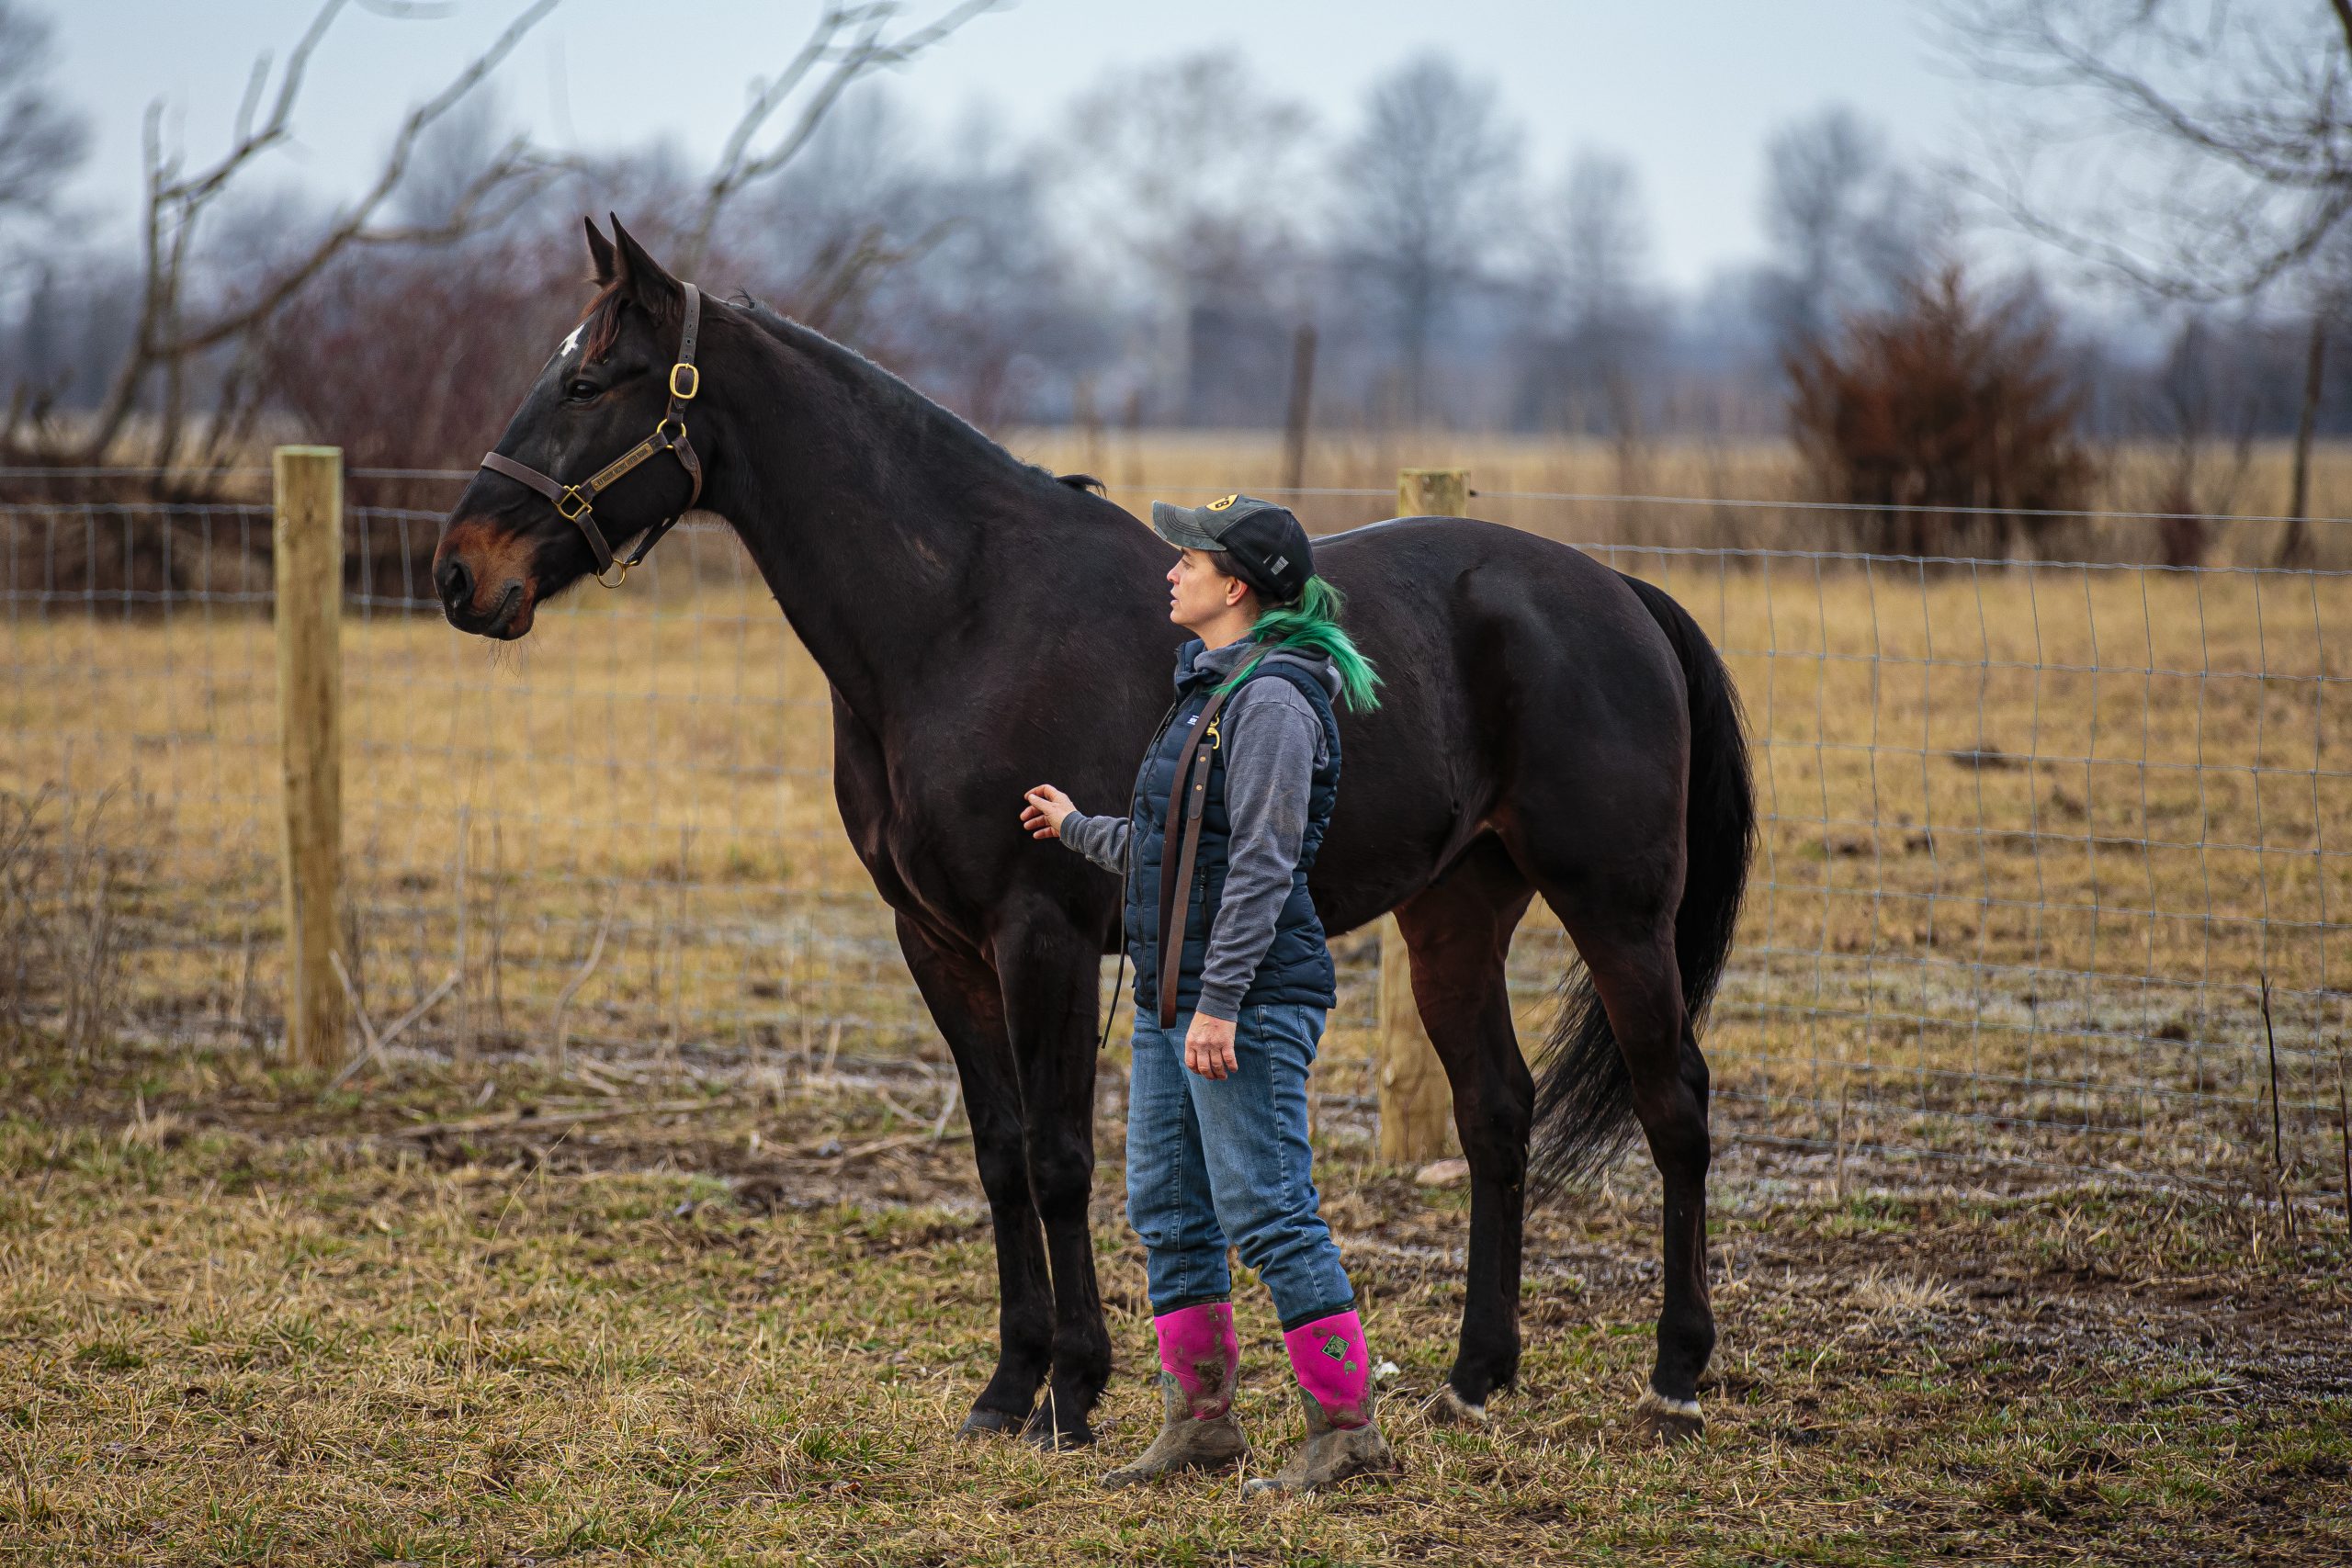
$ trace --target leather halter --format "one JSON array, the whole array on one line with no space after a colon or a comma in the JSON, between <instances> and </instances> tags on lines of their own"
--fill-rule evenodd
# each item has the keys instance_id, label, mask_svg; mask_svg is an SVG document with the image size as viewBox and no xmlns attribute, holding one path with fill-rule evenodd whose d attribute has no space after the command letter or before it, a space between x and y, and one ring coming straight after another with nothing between
<instances>
[{"instance_id":1,"label":"leather halter","mask_svg":"<svg viewBox=\"0 0 2352 1568\"><path fill-rule=\"evenodd\" d=\"M700 290L691 283L684 285L684 321L677 356L668 377L668 408L652 434L583 481L570 486L495 450L484 455L480 466L522 483L548 499L561 517L577 525L597 562L597 581L608 589L617 588L685 512L693 509L704 487L701 462L690 441L684 422L685 408L698 393L700 378L695 361L700 310ZM651 526L628 559L619 560L592 515L595 500L620 479L662 452L673 453L692 481L690 499L678 513ZM616 565L618 577L608 576Z\"/></svg>"}]
</instances>

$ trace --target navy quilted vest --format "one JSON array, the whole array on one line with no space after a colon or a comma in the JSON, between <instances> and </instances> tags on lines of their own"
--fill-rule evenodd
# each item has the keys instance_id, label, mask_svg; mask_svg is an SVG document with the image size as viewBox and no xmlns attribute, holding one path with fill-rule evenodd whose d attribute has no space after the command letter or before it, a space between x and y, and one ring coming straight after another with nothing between
<instances>
[{"instance_id":1,"label":"navy quilted vest","mask_svg":"<svg viewBox=\"0 0 2352 1568\"><path fill-rule=\"evenodd\" d=\"M1303 1004L1329 1009L1336 1004L1335 975L1323 928L1308 890L1308 877L1336 798L1341 749L1335 713L1315 668L1295 656L1271 654L1261 660L1250 680L1284 679L1305 696L1323 726L1328 759L1311 779L1308 815L1290 893L1280 911L1272 942L1243 998L1243 1005ZM1195 638L1179 650L1176 701L1148 750L1132 795L1125 917L1127 951L1136 971L1135 996L1138 1008L1150 1016L1158 1009L1159 958L1157 931L1168 801L1178 753L1221 677L1193 666L1204 646ZM1227 873L1229 828L1224 798L1225 769L1222 754L1213 750L1193 886L1185 908L1178 1000L1180 1012L1193 1008Z\"/></svg>"}]
</instances>

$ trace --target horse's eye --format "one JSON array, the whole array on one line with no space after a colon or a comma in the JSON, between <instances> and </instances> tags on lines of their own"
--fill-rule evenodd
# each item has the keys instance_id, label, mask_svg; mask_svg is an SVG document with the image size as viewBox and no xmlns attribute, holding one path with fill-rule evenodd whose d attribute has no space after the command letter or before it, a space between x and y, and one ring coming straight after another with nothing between
<instances>
[{"instance_id":1,"label":"horse's eye","mask_svg":"<svg viewBox=\"0 0 2352 1568\"><path fill-rule=\"evenodd\" d=\"M576 401L591 400L599 395L601 389L593 382L584 378L574 378L567 386L565 392L567 399Z\"/></svg>"}]
</instances>

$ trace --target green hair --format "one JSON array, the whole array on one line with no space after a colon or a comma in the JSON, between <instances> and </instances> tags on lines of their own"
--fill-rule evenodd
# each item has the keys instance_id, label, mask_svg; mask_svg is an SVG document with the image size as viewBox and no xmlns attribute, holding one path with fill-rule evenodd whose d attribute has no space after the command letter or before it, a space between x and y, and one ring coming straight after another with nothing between
<instances>
[{"instance_id":1,"label":"green hair","mask_svg":"<svg viewBox=\"0 0 2352 1568\"><path fill-rule=\"evenodd\" d=\"M1375 690L1382 679L1338 621L1345 603L1342 592L1320 576L1309 578L1296 602L1262 610L1250 634L1252 642L1321 654L1330 660L1340 677L1342 698L1351 712L1372 711L1380 705ZM1261 653L1219 689L1228 692L1247 680L1265 656Z\"/></svg>"}]
</instances>

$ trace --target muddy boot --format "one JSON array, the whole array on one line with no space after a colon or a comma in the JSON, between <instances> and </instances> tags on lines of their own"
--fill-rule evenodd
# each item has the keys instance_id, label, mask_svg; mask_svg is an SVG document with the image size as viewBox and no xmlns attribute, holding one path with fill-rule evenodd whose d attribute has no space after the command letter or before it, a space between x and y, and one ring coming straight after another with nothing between
<instances>
[{"instance_id":1,"label":"muddy boot","mask_svg":"<svg viewBox=\"0 0 2352 1568\"><path fill-rule=\"evenodd\" d=\"M1247 1455L1248 1443L1229 1406L1238 1377L1238 1350L1229 1303L1218 1302L1187 1307L1154 1319L1160 1352L1164 1418L1162 1427L1142 1456L1102 1477L1102 1485L1114 1489L1144 1483L1183 1470L1229 1466Z\"/></svg>"},{"instance_id":2,"label":"muddy boot","mask_svg":"<svg viewBox=\"0 0 2352 1568\"><path fill-rule=\"evenodd\" d=\"M1371 1362L1358 1314L1351 1310L1321 1317L1285 1332L1285 1341L1298 1382L1308 1431L1306 1443L1274 1477L1252 1479L1245 1489L1253 1494L1312 1490L1360 1474L1396 1469L1392 1452L1374 1420L1374 1398L1370 1387Z\"/></svg>"},{"instance_id":3,"label":"muddy boot","mask_svg":"<svg viewBox=\"0 0 2352 1568\"><path fill-rule=\"evenodd\" d=\"M1101 1478L1104 1488L1116 1489L1144 1483L1183 1470L1231 1466L1246 1457L1249 1444L1229 1407L1207 1417L1193 1415L1182 1390L1163 1373L1162 1385L1166 1410L1162 1427L1142 1456Z\"/></svg>"},{"instance_id":4,"label":"muddy boot","mask_svg":"<svg viewBox=\"0 0 2352 1568\"><path fill-rule=\"evenodd\" d=\"M1251 1495L1302 1492L1327 1486L1360 1474L1387 1472L1396 1468L1391 1450L1372 1417L1369 1395L1361 1406L1364 1418L1361 1425L1344 1428L1333 1425L1315 1395L1302 1389L1299 1396L1306 1416L1306 1440L1274 1476L1250 1479L1245 1488Z\"/></svg>"}]
</instances>

